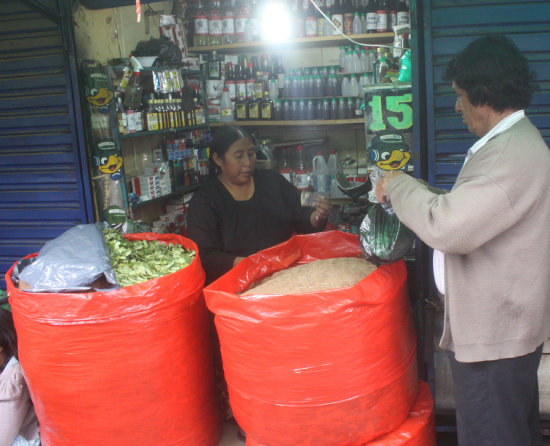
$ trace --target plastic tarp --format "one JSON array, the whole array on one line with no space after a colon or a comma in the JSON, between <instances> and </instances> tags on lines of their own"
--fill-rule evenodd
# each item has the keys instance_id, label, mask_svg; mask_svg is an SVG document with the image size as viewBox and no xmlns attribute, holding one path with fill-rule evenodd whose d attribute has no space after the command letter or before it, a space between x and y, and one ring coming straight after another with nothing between
<instances>
[{"instance_id":1,"label":"plastic tarp","mask_svg":"<svg viewBox=\"0 0 550 446\"><path fill-rule=\"evenodd\" d=\"M416 356L416 339L406 287L406 268L402 261L382 266L352 287L291 295L237 295L257 280L290 266L320 259L362 255L357 236L338 231L329 231L315 234L297 235L283 243L248 257L227 273L204 289L207 305L214 314L231 406L236 420L246 433L248 441L271 446L288 445L357 445L389 433L403 423L416 400L418 383Z\"/></svg>"},{"instance_id":2,"label":"plastic tarp","mask_svg":"<svg viewBox=\"0 0 550 446\"><path fill-rule=\"evenodd\" d=\"M42 444L46 446L110 446L193 445L200 446L217 445L221 436L221 418L215 390L211 342L212 327L202 294L205 276L198 255L189 266L174 273L143 283L108 292L80 293L26 293L15 288L10 278L13 267L5 274L18 338L20 362L24 371L40 425ZM180 235L143 233L125 235L130 240L156 240L179 244L196 251L196 244Z\"/></svg>"}]
</instances>

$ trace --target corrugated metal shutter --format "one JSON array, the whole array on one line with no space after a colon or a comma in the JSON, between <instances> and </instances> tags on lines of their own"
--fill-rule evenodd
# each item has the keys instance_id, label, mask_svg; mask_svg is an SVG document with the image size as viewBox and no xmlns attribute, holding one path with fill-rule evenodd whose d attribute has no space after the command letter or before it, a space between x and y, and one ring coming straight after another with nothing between
<instances>
[{"instance_id":1,"label":"corrugated metal shutter","mask_svg":"<svg viewBox=\"0 0 550 446\"><path fill-rule=\"evenodd\" d=\"M72 18L65 1L35 1L1 0L0 5L0 275L0 288L5 289L4 274L14 262L23 256L39 250L43 243L57 236L73 225L90 222L93 217L79 101L74 50L72 43Z\"/></svg>"},{"instance_id":2,"label":"corrugated metal shutter","mask_svg":"<svg viewBox=\"0 0 550 446\"><path fill-rule=\"evenodd\" d=\"M468 132L460 117L454 110L456 97L449 83L442 81L441 76L450 58L462 49L471 41L489 32L500 32L510 37L528 59L531 67L537 74L541 90L534 96L531 107L526 112L535 125L542 131L546 141L550 142L550 0L505 1L489 0L430 0L422 2L424 6L425 54L427 112L428 182L443 187L449 187L453 184L463 162L465 153L477 138Z\"/></svg>"}]
</instances>

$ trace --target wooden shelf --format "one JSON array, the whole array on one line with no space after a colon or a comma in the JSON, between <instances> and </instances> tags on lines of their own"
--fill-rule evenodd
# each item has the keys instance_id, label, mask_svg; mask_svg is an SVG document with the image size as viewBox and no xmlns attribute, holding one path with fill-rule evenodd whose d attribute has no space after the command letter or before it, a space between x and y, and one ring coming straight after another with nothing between
<instances>
[{"instance_id":1,"label":"wooden shelf","mask_svg":"<svg viewBox=\"0 0 550 446\"><path fill-rule=\"evenodd\" d=\"M178 189L168 194L152 199L143 201L136 203L130 203L130 207L134 209L154 203L156 203L172 198L190 193L198 189L201 183L195 184L190 186Z\"/></svg>"},{"instance_id":2,"label":"wooden shelf","mask_svg":"<svg viewBox=\"0 0 550 446\"><path fill-rule=\"evenodd\" d=\"M320 126L343 125L351 125L364 124L365 122L364 118L353 118L355 119L323 120L303 120L271 121L267 120L249 121L214 122L208 124L211 127L220 127L226 125L232 125L254 127L299 126Z\"/></svg>"},{"instance_id":3,"label":"wooden shelf","mask_svg":"<svg viewBox=\"0 0 550 446\"><path fill-rule=\"evenodd\" d=\"M350 45L354 44L346 38L340 35L331 36L304 38L295 39L285 42L278 43L260 42L251 42L193 47L188 48L188 52L194 52L198 53L216 51L222 53L227 53L243 51L262 51L270 49L274 49L294 47L301 48L317 48L334 46L338 46L346 44ZM359 34L352 34L347 36L353 40L365 44L391 44L394 34L392 31L387 33Z\"/></svg>"},{"instance_id":4,"label":"wooden shelf","mask_svg":"<svg viewBox=\"0 0 550 446\"><path fill-rule=\"evenodd\" d=\"M173 133L189 131L208 128L208 124L203 124L199 125L186 127L173 128L151 131L141 131L133 133L123 134L119 135L120 139L124 139L133 138L144 136L162 134Z\"/></svg>"}]
</instances>

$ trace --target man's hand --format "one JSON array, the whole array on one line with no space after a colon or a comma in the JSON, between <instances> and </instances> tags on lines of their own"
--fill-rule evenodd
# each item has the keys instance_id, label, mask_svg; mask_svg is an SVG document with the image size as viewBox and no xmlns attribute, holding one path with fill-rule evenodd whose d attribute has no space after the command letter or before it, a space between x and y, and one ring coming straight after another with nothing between
<instances>
[{"instance_id":1,"label":"man's hand","mask_svg":"<svg viewBox=\"0 0 550 446\"><path fill-rule=\"evenodd\" d=\"M403 174L403 171L388 171L384 172L384 176L379 179L376 185L375 193L377 198L380 203L386 203L388 200L386 193L387 188L390 182L395 178Z\"/></svg>"}]
</instances>

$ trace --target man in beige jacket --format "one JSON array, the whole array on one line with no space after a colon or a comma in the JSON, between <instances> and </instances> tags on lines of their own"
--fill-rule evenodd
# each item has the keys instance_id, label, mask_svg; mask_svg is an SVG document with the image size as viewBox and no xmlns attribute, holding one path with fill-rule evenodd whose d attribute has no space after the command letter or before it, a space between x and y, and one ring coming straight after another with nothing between
<instances>
[{"instance_id":1,"label":"man in beige jacket","mask_svg":"<svg viewBox=\"0 0 550 446\"><path fill-rule=\"evenodd\" d=\"M491 35L475 40L449 63L444 78L452 82L457 98L455 108L471 132L480 138L468 151L464 164L451 191L437 190L405 174L388 174L377 184L376 195L381 202L389 201L401 221L415 232L421 240L434 249L434 277L445 306L443 335L439 345L448 351L454 383L459 446L542 446L539 418L537 371L544 341L550 334L550 230L550 152L541 135L522 110L529 105L535 86L527 61L511 40L503 36Z\"/></svg>"}]
</instances>

